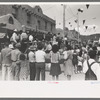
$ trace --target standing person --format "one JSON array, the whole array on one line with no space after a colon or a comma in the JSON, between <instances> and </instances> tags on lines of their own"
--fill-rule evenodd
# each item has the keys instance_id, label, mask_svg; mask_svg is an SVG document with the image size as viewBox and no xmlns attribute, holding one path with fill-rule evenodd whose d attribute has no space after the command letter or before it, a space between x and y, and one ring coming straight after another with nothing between
<instances>
[{"instance_id":1,"label":"standing person","mask_svg":"<svg viewBox=\"0 0 100 100\"><path fill-rule=\"evenodd\" d=\"M36 72L35 59L35 54L36 48L34 46L30 46L30 51L28 55L29 60L30 72L30 78L31 82L33 79L34 81L36 76Z\"/></svg>"},{"instance_id":2,"label":"standing person","mask_svg":"<svg viewBox=\"0 0 100 100\"><path fill-rule=\"evenodd\" d=\"M1 55L2 69L2 80L11 80L11 62L12 62L10 58L10 57L7 56L7 54L11 52L11 50L8 46L10 45L7 43L5 43L5 48L1 50Z\"/></svg>"},{"instance_id":3,"label":"standing person","mask_svg":"<svg viewBox=\"0 0 100 100\"><path fill-rule=\"evenodd\" d=\"M77 56L76 48L73 53L73 57L72 62L74 66L75 74L77 74L77 70L78 62L78 54Z\"/></svg>"},{"instance_id":4,"label":"standing person","mask_svg":"<svg viewBox=\"0 0 100 100\"><path fill-rule=\"evenodd\" d=\"M64 55L67 55L65 59L64 66L65 64L65 68L64 73L66 77L67 75L67 79L70 80L71 80L71 77L73 73L73 65L72 61L73 57L72 55L73 55L71 50L71 46L69 46L68 45L67 50L64 54ZM67 53L68 54L66 54L66 53Z\"/></svg>"},{"instance_id":5,"label":"standing person","mask_svg":"<svg viewBox=\"0 0 100 100\"><path fill-rule=\"evenodd\" d=\"M45 58L46 54L43 50L43 45L40 41L40 43L38 43L38 48L37 46L38 49L35 54L36 60L36 80L40 80L40 74L41 72L41 76L42 80L45 80Z\"/></svg>"},{"instance_id":6,"label":"standing person","mask_svg":"<svg viewBox=\"0 0 100 100\"><path fill-rule=\"evenodd\" d=\"M60 34L61 33L58 33L57 38L58 46L60 50L60 46L62 41Z\"/></svg>"},{"instance_id":7,"label":"standing person","mask_svg":"<svg viewBox=\"0 0 100 100\"><path fill-rule=\"evenodd\" d=\"M56 80L60 79L59 78L60 73L61 75L61 70L59 62L60 58L60 53L57 51L59 50L57 45L53 45L52 47L51 56L51 64L50 75L52 75L52 79L55 80L55 76L56 76Z\"/></svg>"},{"instance_id":8,"label":"standing person","mask_svg":"<svg viewBox=\"0 0 100 100\"><path fill-rule=\"evenodd\" d=\"M18 33L17 29L15 29L13 35L12 33L12 37L11 37L10 41L14 41L14 43L18 43L20 39L20 37Z\"/></svg>"},{"instance_id":9,"label":"standing person","mask_svg":"<svg viewBox=\"0 0 100 100\"><path fill-rule=\"evenodd\" d=\"M19 44L21 43L17 43L15 46L14 50L11 51L11 53L7 54L11 56L12 63L11 68L12 66L12 72L13 80L19 80L20 67L18 63L19 61L19 59L21 52L19 49L21 45Z\"/></svg>"},{"instance_id":10,"label":"standing person","mask_svg":"<svg viewBox=\"0 0 100 100\"><path fill-rule=\"evenodd\" d=\"M31 42L32 44L33 38L34 40L32 33L30 33L29 38L29 42Z\"/></svg>"},{"instance_id":11,"label":"standing person","mask_svg":"<svg viewBox=\"0 0 100 100\"><path fill-rule=\"evenodd\" d=\"M17 64L19 64L20 68L20 73L19 76L20 74L19 79L22 81L26 81L28 79L29 73L29 63L27 59L26 58L25 54L20 54L20 58L19 56L20 60Z\"/></svg>"},{"instance_id":12,"label":"standing person","mask_svg":"<svg viewBox=\"0 0 100 100\"><path fill-rule=\"evenodd\" d=\"M48 41L52 41L52 33L51 35L49 31L47 35L46 33L45 40Z\"/></svg>"},{"instance_id":13,"label":"standing person","mask_svg":"<svg viewBox=\"0 0 100 100\"><path fill-rule=\"evenodd\" d=\"M21 52L24 53L27 47L27 42L28 36L26 32L24 30L20 36L21 40Z\"/></svg>"},{"instance_id":14,"label":"standing person","mask_svg":"<svg viewBox=\"0 0 100 100\"><path fill-rule=\"evenodd\" d=\"M89 53L88 53L90 58L88 59L90 60L85 60L83 64L83 71L85 74L85 80L100 80L100 65L95 61L96 55L96 51L92 50L90 50Z\"/></svg>"}]
</instances>

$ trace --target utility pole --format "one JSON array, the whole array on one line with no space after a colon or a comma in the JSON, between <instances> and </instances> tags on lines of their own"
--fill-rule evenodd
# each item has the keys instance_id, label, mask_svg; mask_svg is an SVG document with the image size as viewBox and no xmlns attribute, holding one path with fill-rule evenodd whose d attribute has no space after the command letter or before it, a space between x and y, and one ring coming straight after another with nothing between
<instances>
[{"instance_id":1,"label":"utility pole","mask_svg":"<svg viewBox=\"0 0 100 100\"><path fill-rule=\"evenodd\" d=\"M66 7L63 3L63 39L65 35L65 11Z\"/></svg>"},{"instance_id":2,"label":"utility pole","mask_svg":"<svg viewBox=\"0 0 100 100\"><path fill-rule=\"evenodd\" d=\"M78 37L78 45L79 43L79 34L80 36L79 27L79 12L77 12L77 25Z\"/></svg>"}]
</instances>

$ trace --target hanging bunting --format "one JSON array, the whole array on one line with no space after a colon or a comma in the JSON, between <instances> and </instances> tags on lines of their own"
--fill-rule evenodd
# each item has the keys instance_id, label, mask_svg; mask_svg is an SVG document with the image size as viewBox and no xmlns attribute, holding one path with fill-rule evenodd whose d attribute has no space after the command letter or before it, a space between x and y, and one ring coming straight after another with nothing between
<instances>
[{"instance_id":1,"label":"hanging bunting","mask_svg":"<svg viewBox=\"0 0 100 100\"><path fill-rule=\"evenodd\" d=\"M76 18L75 23L77 23L77 19Z\"/></svg>"},{"instance_id":2,"label":"hanging bunting","mask_svg":"<svg viewBox=\"0 0 100 100\"><path fill-rule=\"evenodd\" d=\"M83 20L83 26L85 24L85 20Z\"/></svg>"},{"instance_id":3,"label":"hanging bunting","mask_svg":"<svg viewBox=\"0 0 100 100\"><path fill-rule=\"evenodd\" d=\"M69 26L72 27L72 25Z\"/></svg>"},{"instance_id":4,"label":"hanging bunting","mask_svg":"<svg viewBox=\"0 0 100 100\"><path fill-rule=\"evenodd\" d=\"M85 26L85 27L87 31L88 26Z\"/></svg>"},{"instance_id":5,"label":"hanging bunting","mask_svg":"<svg viewBox=\"0 0 100 100\"><path fill-rule=\"evenodd\" d=\"M89 4L86 4L87 10L89 8Z\"/></svg>"},{"instance_id":6,"label":"hanging bunting","mask_svg":"<svg viewBox=\"0 0 100 100\"><path fill-rule=\"evenodd\" d=\"M94 25L93 29L95 30L96 27Z\"/></svg>"},{"instance_id":7,"label":"hanging bunting","mask_svg":"<svg viewBox=\"0 0 100 100\"><path fill-rule=\"evenodd\" d=\"M95 19L96 19L96 17L92 18Z\"/></svg>"}]
</instances>

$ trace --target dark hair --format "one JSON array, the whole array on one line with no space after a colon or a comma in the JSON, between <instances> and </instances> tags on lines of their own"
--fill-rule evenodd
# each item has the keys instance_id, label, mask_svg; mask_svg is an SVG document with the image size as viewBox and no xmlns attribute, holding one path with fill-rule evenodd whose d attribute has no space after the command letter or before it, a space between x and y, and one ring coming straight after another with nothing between
<instances>
[{"instance_id":1,"label":"dark hair","mask_svg":"<svg viewBox=\"0 0 100 100\"><path fill-rule=\"evenodd\" d=\"M58 48L58 44L57 46L56 44L52 46L52 49L53 53L57 53L59 49Z\"/></svg>"},{"instance_id":2,"label":"dark hair","mask_svg":"<svg viewBox=\"0 0 100 100\"><path fill-rule=\"evenodd\" d=\"M96 55L96 51L94 50L90 50L88 54L89 54L90 58L95 59Z\"/></svg>"},{"instance_id":3,"label":"dark hair","mask_svg":"<svg viewBox=\"0 0 100 100\"><path fill-rule=\"evenodd\" d=\"M26 58L27 57L23 54L20 55L20 60L25 60Z\"/></svg>"},{"instance_id":4,"label":"dark hair","mask_svg":"<svg viewBox=\"0 0 100 100\"><path fill-rule=\"evenodd\" d=\"M42 50L43 48L43 44L40 42L39 41L37 48L39 49L37 50Z\"/></svg>"},{"instance_id":5,"label":"dark hair","mask_svg":"<svg viewBox=\"0 0 100 100\"><path fill-rule=\"evenodd\" d=\"M70 45L67 45L67 50L71 50L72 49Z\"/></svg>"},{"instance_id":6,"label":"dark hair","mask_svg":"<svg viewBox=\"0 0 100 100\"><path fill-rule=\"evenodd\" d=\"M5 46L8 47L9 45L8 41L7 43L6 41Z\"/></svg>"}]
</instances>

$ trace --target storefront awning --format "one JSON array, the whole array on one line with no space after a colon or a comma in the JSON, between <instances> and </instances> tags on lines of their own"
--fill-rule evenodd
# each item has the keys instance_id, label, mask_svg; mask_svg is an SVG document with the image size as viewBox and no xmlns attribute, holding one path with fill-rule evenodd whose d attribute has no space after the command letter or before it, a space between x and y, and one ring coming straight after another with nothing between
<instances>
[{"instance_id":1,"label":"storefront awning","mask_svg":"<svg viewBox=\"0 0 100 100\"><path fill-rule=\"evenodd\" d=\"M0 16L0 24L6 24L3 26L1 25L0 27L5 28L11 30L17 29L18 30L22 30L22 26L18 20L14 18L12 14L8 14L6 15ZM10 22L10 17L12 22L11 24Z\"/></svg>"}]
</instances>

